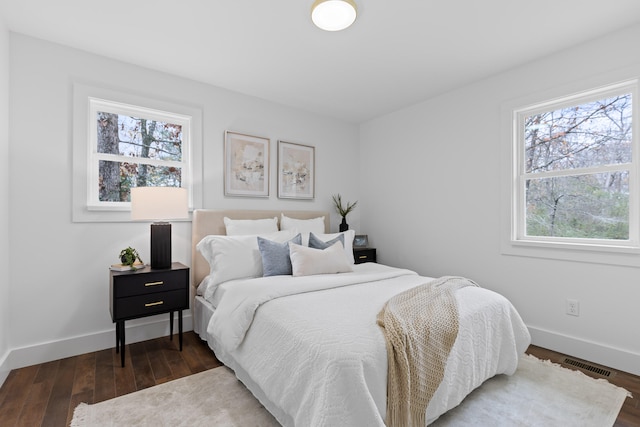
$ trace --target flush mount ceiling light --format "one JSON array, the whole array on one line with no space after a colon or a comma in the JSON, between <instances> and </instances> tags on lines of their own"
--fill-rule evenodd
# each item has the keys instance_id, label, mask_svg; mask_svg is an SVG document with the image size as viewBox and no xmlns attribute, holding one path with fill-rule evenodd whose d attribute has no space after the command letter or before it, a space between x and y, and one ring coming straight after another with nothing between
<instances>
[{"instance_id":1,"label":"flush mount ceiling light","mask_svg":"<svg viewBox=\"0 0 640 427\"><path fill-rule=\"evenodd\" d=\"M312 6L311 18L314 24L321 29L328 31L339 31L347 28L355 21L357 14L357 6L353 0L315 0Z\"/></svg>"}]
</instances>

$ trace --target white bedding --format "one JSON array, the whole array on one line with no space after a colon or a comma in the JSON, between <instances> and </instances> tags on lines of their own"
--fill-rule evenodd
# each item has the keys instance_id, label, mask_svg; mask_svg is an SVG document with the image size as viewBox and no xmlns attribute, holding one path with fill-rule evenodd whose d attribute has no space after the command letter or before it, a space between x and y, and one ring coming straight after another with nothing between
<instances>
[{"instance_id":1,"label":"white bedding","mask_svg":"<svg viewBox=\"0 0 640 427\"><path fill-rule=\"evenodd\" d=\"M236 281L226 288L207 327L207 341L221 361L235 370L237 374L283 425L314 426L383 426L386 409L387 358L384 337L376 322L376 316L386 301L395 294L430 280L413 272L373 263L355 265L353 273L299 277L280 276ZM514 308L504 297L486 289L470 287L457 292L460 321L459 333L447 363L445 378L427 408L428 423L459 404L465 396L487 379L499 373L512 374L516 369L519 355L523 354L530 342L529 332Z\"/></svg>"}]
</instances>

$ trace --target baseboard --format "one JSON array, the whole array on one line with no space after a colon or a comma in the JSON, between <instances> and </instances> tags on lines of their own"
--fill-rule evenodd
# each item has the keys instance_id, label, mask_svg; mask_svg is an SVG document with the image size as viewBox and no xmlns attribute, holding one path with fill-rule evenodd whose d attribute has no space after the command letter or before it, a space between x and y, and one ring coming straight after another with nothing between
<instances>
[{"instance_id":1,"label":"baseboard","mask_svg":"<svg viewBox=\"0 0 640 427\"><path fill-rule=\"evenodd\" d=\"M11 370L64 358L115 347L115 325L112 329L82 336L73 337L61 340L42 343L26 347L11 349L0 364L0 385L2 385ZM126 344L138 342L169 335L169 323L166 315L161 315L124 323L126 327ZM191 312L184 312L183 317L183 332L193 330ZM176 317L174 324L174 334L177 334L178 322Z\"/></svg>"},{"instance_id":2,"label":"baseboard","mask_svg":"<svg viewBox=\"0 0 640 427\"><path fill-rule=\"evenodd\" d=\"M10 352L6 352L4 356L0 360L0 386L2 385L8 376L11 370L8 366L7 360Z\"/></svg>"},{"instance_id":3,"label":"baseboard","mask_svg":"<svg viewBox=\"0 0 640 427\"><path fill-rule=\"evenodd\" d=\"M569 336L529 326L528 327L532 337L532 344L545 348L608 367L614 369L630 373L634 375L640 375L640 354L632 352Z\"/></svg>"},{"instance_id":4,"label":"baseboard","mask_svg":"<svg viewBox=\"0 0 640 427\"><path fill-rule=\"evenodd\" d=\"M0 361L0 386L4 383L11 370L72 356L115 347L115 333L114 328L98 333L49 342L21 348L11 349ZM629 373L640 376L640 354L611 347L534 327L528 326L532 339L532 344ZM126 340L127 344L138 342L169 335L169 326L166 317L156 316L137 323L133 321L126 323ZM183 316L183 331L189 331L194 328L190 311ZM174 324L174 334L177 330L177 320Z\"/></svg>"}]
</instances>

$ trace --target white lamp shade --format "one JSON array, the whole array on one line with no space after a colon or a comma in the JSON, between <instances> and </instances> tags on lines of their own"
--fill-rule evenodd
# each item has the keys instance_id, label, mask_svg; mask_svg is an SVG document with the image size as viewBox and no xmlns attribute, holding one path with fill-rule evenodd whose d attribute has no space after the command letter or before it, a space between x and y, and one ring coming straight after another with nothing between
<instances>
[{"instance_id":1,"label":"white lamp shade","mask_svg":"<svg viewBox=\"0 0 640 427\"><path fill-rule=\"evenodd\" d=\"M315 25L324 30L329 31L340 31L350 26L355 21L357 14L357 8L354 0L316 0L312 6L312 20Z\"/></svg>"},{"instance_id":2,"label":"white lamp shade","mask_svg":"<svg viewBox=\"0 0 640 427\"><path fill-rule=\"evenodd\" d=\"M188 218L188 197L187 190L183 188L173 187L139 187L131 189L131 218L134 220L160 220L183 219Z\"/></svg>"}]
</instances>

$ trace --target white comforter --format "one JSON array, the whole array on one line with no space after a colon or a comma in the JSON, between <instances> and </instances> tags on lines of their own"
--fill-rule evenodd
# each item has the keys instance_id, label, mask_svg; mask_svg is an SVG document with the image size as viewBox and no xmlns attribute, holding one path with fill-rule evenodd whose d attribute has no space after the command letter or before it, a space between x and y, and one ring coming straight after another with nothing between
<instances>
[{"instance_id":1,"label":"white comforter","mask_svg":"<svg viewBox=\"0 0 640 427\"><path fill-rule=\"evenodd\" d=\"M228 287L220 300L207 329L208 341L222 362L235 369L244 382L283 425L310 426L383 426L386 409L387 358L384 337L376 322L376 316L385 302L395 294L430 280L413 272L372 263L355 265L353 273L302 277L282 276L241 280ZM529 332L514 308L504 297L483 288L469 287L457 292L460 321L459 333L447 363L444 379L427 408L427 424L459 404L465 396L487 379L499 373L512 374L517 369L518 358L531 342Z\"/></svg>"}]
</instances>

